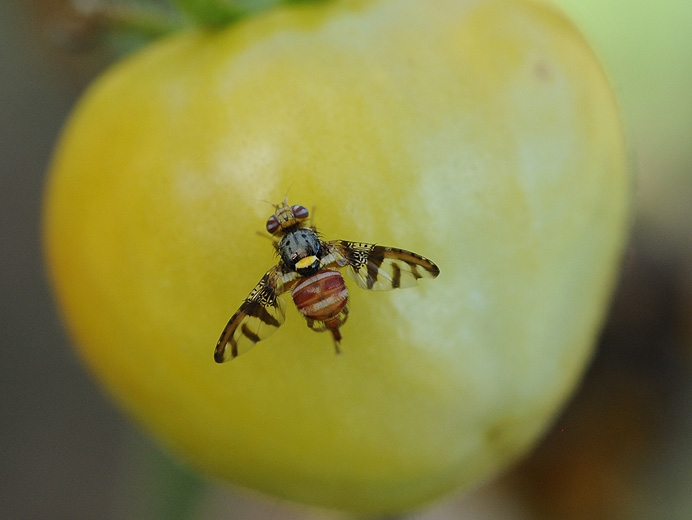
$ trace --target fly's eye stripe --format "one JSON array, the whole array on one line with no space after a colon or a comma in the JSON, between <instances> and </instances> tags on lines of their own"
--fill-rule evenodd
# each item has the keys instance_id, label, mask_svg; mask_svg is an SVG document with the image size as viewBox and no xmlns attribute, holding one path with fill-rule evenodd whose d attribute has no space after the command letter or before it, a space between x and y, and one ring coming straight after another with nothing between
<instances>
[{"instance_id":1,"label":"fly's eye stripe","mask_svg":"<svg viewBox=\"0 0 692 520\"><path fill-rule=\"evenodd\" d=\"M273 234L279 229L280 225L278 220L276 216L272 216L267 220L266 227L267 231L271 234Z\"/></svg>"},{"instance_id":2,"label":"fly's eye stripe","mask_svg":"<svg viewBox=\"0 0 692 520\"><path fill-rule=\"evenodd\" d=\"M295 205L291 208L295 218L300 219L304 219L308 217L309 213L306 207L305 207L301 205Z\"/></svg>"}]
</instances>

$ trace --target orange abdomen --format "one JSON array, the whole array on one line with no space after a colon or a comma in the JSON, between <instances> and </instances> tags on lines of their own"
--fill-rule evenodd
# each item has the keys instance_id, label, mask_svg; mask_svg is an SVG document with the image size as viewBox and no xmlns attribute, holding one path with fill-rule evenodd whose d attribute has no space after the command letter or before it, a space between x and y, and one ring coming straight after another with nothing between
<instances>
[{"instance_id":1,"label":"orange abdomen","mask_svg":"<svg viewBox=\"0 0 692 520\"><path fill-rule=\"evenodd\" d=\"M343 277L339 271L323 270L298 282L291 291L292 297L300 313L307 318L319 321L326 322L338 316L346 306L348 301L348 294Z\"/></svg>"}]
</instances>

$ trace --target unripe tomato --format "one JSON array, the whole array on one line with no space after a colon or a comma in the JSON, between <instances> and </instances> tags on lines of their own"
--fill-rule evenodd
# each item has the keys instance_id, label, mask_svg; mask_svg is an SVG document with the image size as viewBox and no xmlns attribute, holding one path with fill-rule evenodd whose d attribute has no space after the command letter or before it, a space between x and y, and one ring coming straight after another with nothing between
<instances>
[{"instance_id":1,"label":"unripe tomato","mask_svg":"<svg viewBox=\"0 0 692 520\"><path fill-rule=\"evenodd\" d=\"M184 32L159 42L112 68L90 88L70 118L56 152L47 193L44 224L48 265L59 304L82 358L116 400L167 446L197 468L231 482L295 500L367 514L386 514L413 508L452 489L471 484L508 465L536 441L580 377L603 317L626 235L629 190L623 139L614 98L597 60L571 24L547 5L517 0L341 1L278 9L215 32ZM314 222L325 238L371 242L413 250L437 262L442 274L411 289L375 293L350 285L350 318L343 328L342 355L336 356L329 336L311 331L289 300L287 322L270 337L230 363L215 364L212 353L223 326L264 273L277 262L271 242L256 235L286 193L292 203L314 209Z\"/></svg>"}]
</instances>

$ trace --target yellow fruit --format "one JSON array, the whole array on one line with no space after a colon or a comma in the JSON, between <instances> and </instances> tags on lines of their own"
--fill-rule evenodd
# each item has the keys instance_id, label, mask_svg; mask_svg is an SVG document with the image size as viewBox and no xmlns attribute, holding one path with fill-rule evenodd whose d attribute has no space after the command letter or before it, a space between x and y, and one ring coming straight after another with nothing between
<instances>
[{"instance_id":1,"label":"yellow fruit","mask_svg":"<svg viewBox=\"0 0 692 520\"><path fill-rule=\"evenodd\" d=\"M78 106L59 143L48 186L44 223L48 266L62 312L83 359L117 401L171 449L195 467L238 484L299 501L368 514L392 513L415 507L450 490L477 482L518 458L538 438L578 380L591 351L613 285L627 227L629 189L624 146L616 106L601 68L573 26L548 6L520 1L342 1L276 10L216 32L180 34L160 42L116 66L95 83ZM286 325L233 362L219 365L213 361L214 346L225 323L276 258L269 240L257 236L273 208L288 193L289 200L315 209L315 223L326 238L373 242L412 250L436 261L442 274L411 289L375 294L350 285L350 318L343 328L342 356L335 356L329 335L312 332L289 300Z\"/></svg>"}]
</instances>

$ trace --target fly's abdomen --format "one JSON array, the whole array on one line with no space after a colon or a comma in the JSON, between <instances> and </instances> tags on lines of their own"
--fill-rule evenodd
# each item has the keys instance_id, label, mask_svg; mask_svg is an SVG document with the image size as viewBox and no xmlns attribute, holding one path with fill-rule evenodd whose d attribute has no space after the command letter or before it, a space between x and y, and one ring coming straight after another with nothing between
<instances>
[{"instance_id":1,"label":"fly's abdomen","mask_svg":"<svg viewBox=\"0 0 692 520\"><path fill-rule=\"evenodd\" d=\"M300 313L309 319L325 322L337 317L346 306L348 301L348 292L343 278L338 271L323 270L298 282L292 290L292 297Z\"/></svg>"}]
</instances>

